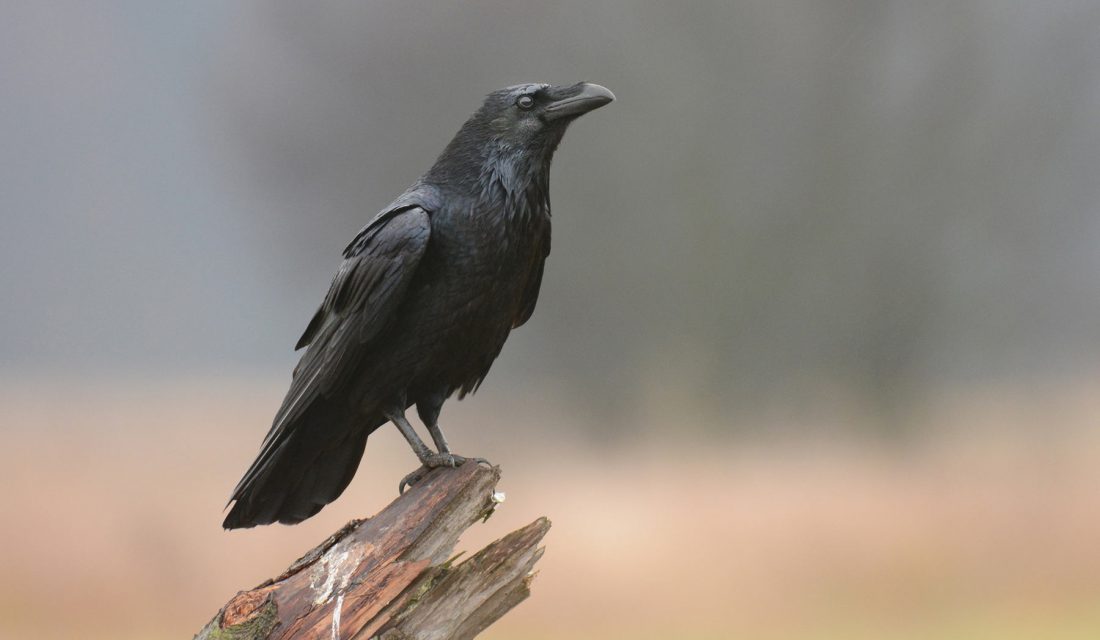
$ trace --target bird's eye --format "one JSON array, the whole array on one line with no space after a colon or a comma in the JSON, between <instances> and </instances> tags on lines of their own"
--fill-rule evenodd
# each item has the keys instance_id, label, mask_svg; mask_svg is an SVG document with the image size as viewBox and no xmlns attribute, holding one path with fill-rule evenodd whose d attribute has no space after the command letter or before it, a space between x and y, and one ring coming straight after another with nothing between
<instances>
[{"instance_id":1,"label":"bird's eye","mask_svg":"<svg viewBox=\"0 0 1100 640\"><path fill-rule=\"evenodd\" d=\"M534 105L534 100L531 96L527 95L523 95L517 99L516 104L520 109L527 110L531 109Z\"/></svg>"}]
</instances>

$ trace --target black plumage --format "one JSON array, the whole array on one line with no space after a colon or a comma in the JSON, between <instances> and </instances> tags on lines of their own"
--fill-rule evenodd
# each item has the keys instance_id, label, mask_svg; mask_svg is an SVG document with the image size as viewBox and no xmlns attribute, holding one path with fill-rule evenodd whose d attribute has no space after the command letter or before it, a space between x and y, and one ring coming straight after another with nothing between
<instances>
[{"instance_id":1,"label":"black plumage","mask_svg":"<svg viewBox=\"0 0 1100 640\"><path fill-rule=\"evenodd\" d=\"M393 203L373 218L344 250L344 258L323 301L295 347L306 350L294 372L292 383L256 458L231 495L233 505L222 526L232 529L276 522L296 523L312 516L342 493L358 468L368 435L389 420L395 422L425 467L460 464L466 459L451 454L436 421L443 402L457 391L460 398L480 386L511 330L529 319L535 307L550 242L549 170L552 156L568 124L577 117L614 99L610 91L597 85L582 83L573 86L519 85L491 93L453 139L430 170ZM438 447L434 453L418 437L403 415L414 404Z\"/></svg>"}]
</instances>

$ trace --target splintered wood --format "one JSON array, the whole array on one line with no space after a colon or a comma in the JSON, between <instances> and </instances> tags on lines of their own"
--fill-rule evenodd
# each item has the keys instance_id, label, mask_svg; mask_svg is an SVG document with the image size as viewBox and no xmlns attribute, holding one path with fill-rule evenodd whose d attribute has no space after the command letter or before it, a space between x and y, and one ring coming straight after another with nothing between
<instances>
[{"instance_id":1,"label":"splintered wood","mask_svg":"<svg viewBox=\"0 0 1100 640\"><path fill-rule=\"evenodd\" d=\"M489 517L503 495L494 492L500 471L469 463L455 469L437 469L371 519L352 521L290 566L283 574L231 599L197 635L196 640L272 640L283 639L370 640L462 640L474 637L528 596L534 567L544 549L538 546L551 524L543 517L491 544L459 564L448 563L460 535L475 522Z\"/></svg>"}]
</instances>

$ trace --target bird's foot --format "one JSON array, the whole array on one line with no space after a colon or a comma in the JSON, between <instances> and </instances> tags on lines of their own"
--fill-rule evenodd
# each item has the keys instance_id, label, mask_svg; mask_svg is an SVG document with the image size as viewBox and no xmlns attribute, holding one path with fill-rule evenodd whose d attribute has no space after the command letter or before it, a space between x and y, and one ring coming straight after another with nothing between
<instances>
[{"instance_id":1,"label":"bird's foot","mask_svg":"<svg viewBox=\"0 0 1100 640\"><path fill-rule=\"evenodd\" d=\"M441 467L455 468L468 462L472 462L492 467L491 463L483 458L469 458L449 453L433 453L422 460L422 466L405 476L399 484L399 494L403 494L405 490L420 482L431 470Z\"/></svg>"},{"instance_id":2,"label":"bird's foot","mask_svg":"<svg viewBox=\"0 0 1100 640\"><path fill-rule=\"evenodd\" d=\"M422 460L422 464L430 469L440 467L450 467L454 468L462 465L467 462L474 462L480 464L492 465L486 459L477 457L467 457L461 456L447 452L433 454Z\"/></svg>"}]
</instances>

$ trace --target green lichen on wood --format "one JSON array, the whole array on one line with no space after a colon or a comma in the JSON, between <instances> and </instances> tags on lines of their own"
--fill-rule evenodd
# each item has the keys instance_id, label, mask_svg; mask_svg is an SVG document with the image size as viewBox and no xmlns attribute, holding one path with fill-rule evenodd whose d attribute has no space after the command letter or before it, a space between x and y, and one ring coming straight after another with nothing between
<instances>
[{"instance_id":1,"label":"green lichen on wood","mask_svg":"<svg viewBox=\"0 0 1100 640\"><path fill-rule=\"evenodd\" d=\"M428 568L411 584L407 587L404 593L408 595L398 599L401 605L394 610L390 619L379 631L379 635L373 636L372 640L380 638L387 640L401 640L405 638L404 634L396 635L395 627L418 606L419 602L451 571L451 564L463 553L459 553L453 558L440 565Z\"/></svg>"},{"instance_id":2,"label":"green lichen on wood","mask_svg":"<svg viewBox=\"0 0 1100 640\"><path fill-rule=\"evenodd\" d=\"M411 595L406 601L405 605L400 612L398 612L397 617L402 617L414 609L421 599L441 580L446 576L450 568L448 563L430 569L410 587Z\"/></svg>"},{"instance_id":3,"label":"green lichen on wood","mask_svg":"<svg viewBox=\"0 0 1100 640\"><path fill-rule=\"evenodd\" d=\"M278 624L277 613L277 605L269 599L252 617L238 624L222 628L220 622L222 615L221 611L193 640L262 640L268 638L271 632Z\"/></svg>"}]
</instances>

